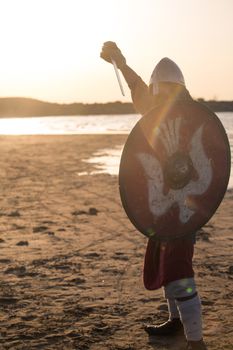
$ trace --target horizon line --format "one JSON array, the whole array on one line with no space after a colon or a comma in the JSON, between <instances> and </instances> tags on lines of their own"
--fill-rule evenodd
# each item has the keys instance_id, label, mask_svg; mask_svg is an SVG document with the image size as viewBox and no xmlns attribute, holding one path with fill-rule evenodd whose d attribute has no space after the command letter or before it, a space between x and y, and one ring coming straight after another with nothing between
<instances>
[{"instance_id":1,"label":"horizon line","mask_svg":"<svg viewBox=\"0 0 233 350\"><path fill-rule=\"evenodd\" d=\"M128 103L132 104L134 102L130 101L124 101L118 100L102 102L80 102L76 101L70 102L61 102L45 100L38 98L31 97L25 96L0 96L0 100L3 99L25 99L32 100L44 103L68 105L69 104L84 104L88 105L97 104L119 103L125 104ZM206 99L202 97L195 97L197 98L192 97L193 99L198 101L213 102L233 102L233 97L232 100L222 99L221 100L215 99Z\"/></svg>"}]
</instances>

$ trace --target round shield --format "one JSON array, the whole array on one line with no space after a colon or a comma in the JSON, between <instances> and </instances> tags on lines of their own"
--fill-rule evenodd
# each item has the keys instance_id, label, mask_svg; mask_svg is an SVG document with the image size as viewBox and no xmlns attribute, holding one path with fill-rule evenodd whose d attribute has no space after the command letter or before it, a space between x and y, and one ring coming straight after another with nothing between
<instances>
[{"instance_id":1,"label":"round shield","mask_svg":"<svg viewBox=\"0 0 233 350\"><path fill-rule=\"evenodd\" d=\"M221 202L227 188L230 174L230 147L226 133L218 117L206 107L194 101L181 101L169 106L160 106L154 109L140 119L129 135L122 153L119 174L119 185L122 204L129 218L136 228L146 236L165 240L181 237L193 233L205 224L212 216Z\"/></svg>"}]
</instances>

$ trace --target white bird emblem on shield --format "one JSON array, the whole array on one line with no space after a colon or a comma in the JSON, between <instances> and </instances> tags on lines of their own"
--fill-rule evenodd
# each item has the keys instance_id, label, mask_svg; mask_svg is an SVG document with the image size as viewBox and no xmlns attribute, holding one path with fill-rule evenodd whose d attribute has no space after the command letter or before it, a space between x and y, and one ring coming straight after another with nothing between
<instances>
[{"instance_id":1,"label":"white bird emblem on shield","mask_svg":"<svg viewBox=\"0 0 233 350\"><path fill-rule=\"evenodd\" d=\"M137 156L144 170L147 179L149 208L155 219L166 213L175 203L179 208L179 219L183 224L187 223L192 216L197 210L194 203L190 200L190 196L197 196L206 192L212 180L212 170L211 161L205 153L202 141L202 137L204 125L203 123L194 133L190 142L190 150L187 156L198 177L197 180L189 179L179 187L170 186L168 193L164 196L163 191L165 179L165 174L158 159L150 154L144 153L138 153ZM173 159L179 151L180 126L183 119L179 117L164 123L157 129L157 135L163 144L165 148L168 159ZM179 165L179 172L182 176L187 171L188 167L186 163L181 161Z\"/></svg>"}]
</instances>

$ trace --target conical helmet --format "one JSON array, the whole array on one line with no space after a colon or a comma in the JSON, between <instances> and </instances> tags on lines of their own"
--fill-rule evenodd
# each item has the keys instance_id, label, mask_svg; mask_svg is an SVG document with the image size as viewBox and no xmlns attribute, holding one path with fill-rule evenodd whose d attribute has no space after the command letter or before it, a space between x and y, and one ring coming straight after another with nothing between
<instances>
[{"instance_id":1,"label":"conical helmet","mask_svg":"<svg viewBox=\"0 0 233 350\"><path fill-rule=\"evenodd\" d=\"M162 59L161 59L159 63L156 66L153 72L152 73L151 78L149 84L153 86L153 87L152 91L155 96L158 92L158 86L159 82L167 82L176 83L185 86L184 76L183 76L182 72L176 63L170 59L166 57Z\"/></svg>"}]
</instances>

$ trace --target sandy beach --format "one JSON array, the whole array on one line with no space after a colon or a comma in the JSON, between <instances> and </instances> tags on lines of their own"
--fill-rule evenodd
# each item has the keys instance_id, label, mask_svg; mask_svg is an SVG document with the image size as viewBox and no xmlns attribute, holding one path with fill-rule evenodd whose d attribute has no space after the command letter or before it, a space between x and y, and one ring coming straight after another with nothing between
<instances>
[{"instance_id":1,"label":"sandy beach","mask_svg":"<svg viewBox=\"0 0 233 350\"><path fill-rule=\"evenodd\" d=\"M147 239L133 227L122 208L118 190L118 177L105 174L89 175L95 169L95 165L82 162L99 149L124 144L127 135L79 135L75 136L8 136L0 137L1 154L0 161L1 194L0 215L0 281L0 350L6 349L85 350L181 350L185 349L185 341L183 337L159 339L151 344L143 329L144 323L161 322L167 319L167 310L162 290L150 292L144 289L142 278L142 272L144 255ZM221 205L214 216L199 233L195 251L194 264L197 282L203 306L204 335L209 348L213 350L233 350L233 344L233 208L233 191L228 191ZM86 175L79 176L84 171Z\"/></svg>"}]
</instances>

